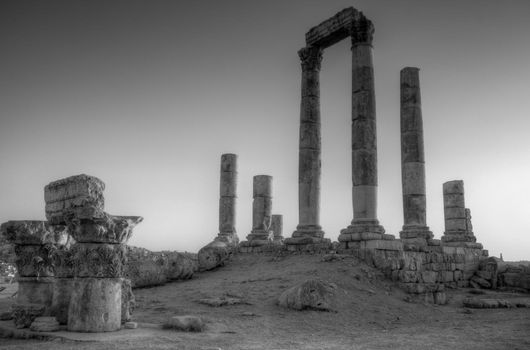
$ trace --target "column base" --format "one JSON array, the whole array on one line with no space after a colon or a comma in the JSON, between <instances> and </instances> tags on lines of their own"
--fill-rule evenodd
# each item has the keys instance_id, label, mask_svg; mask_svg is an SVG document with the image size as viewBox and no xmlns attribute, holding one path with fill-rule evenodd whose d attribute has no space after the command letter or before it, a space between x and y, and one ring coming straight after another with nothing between
<instances>
[{"instance_id":1,"label":"column base","mask_svg":"<svg viewBox=\"0 0 530 350\"><path fill-rule=\"evenodd\" d=\"M396 238L392 235L386 235L383 226L379 225L379 221L376 219L354 219L351 225L346 228L341 230L338 238L339 242L359 241L368 240L391 240Z\"/></svg>"},{"instance_id":2,"label":"column base","mask_svg":"<svg viewBox=\"0 0 530 350\"><path fill-rule=\"evenodd\" d=\"M323 238L325 233L320 225L298 225L296 231L293 232L292 237L295 238L302 238L306 237L319 238Z\"/></svg>"},{"instance_id":3,"label":"column base","mask_svg":"<svg viewBox=\"0 0 530 350\"><path fill-rule=\"evenodd\" d=\"M237 246L239 243L239 239L236 233L230 233L220 232L222 233L218 233L217 237L214 240L223 242L230 246Z\"/></svg>"},{"instance_id":4,"label":"column base","mask_svg":"<svg viewBox=\"0 0 530 350\"><path fill-rule=\"evenodd\" d=\"M400 231L400 237L403 243L404 250L409 251L427 251L429 246L436 245L436 242L432 242L434 236L427 226L421 225L404 225L402 231ZM430 244L431 241L433 244Z\"/></svg>"},{"instance_id":5,"label":"column base","mask_svg":"<svg viewBox=\"0 0 530 350\"><path fill-rule=\"evenodd\" d=\"M245 238L249 241L263 241L267 242L271 241L273 236L273 232L269 230L254 230Z\"/></svg>"}]
</instances>

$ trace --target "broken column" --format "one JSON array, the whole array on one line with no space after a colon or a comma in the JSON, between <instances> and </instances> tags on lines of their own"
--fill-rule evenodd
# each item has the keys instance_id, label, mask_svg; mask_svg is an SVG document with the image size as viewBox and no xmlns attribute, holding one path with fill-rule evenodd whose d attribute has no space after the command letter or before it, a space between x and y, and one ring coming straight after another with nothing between
<instances>
[{"instance_id":1,"label":"broken column","mask_svg":"<svg viewBox=\"0 0 530 350\"><path fill-rule=\"evenodd\" d=\"M460 246L464 247L482 249L482 245L480 243L476 243L476 239L472 231L470 210L465 208L464 191L464 184L462 180L455 180L443 183L444 209L445 231L442 237L442 242L444 246Z\"/></svg>"},{"instance_id":2,"label":"broken column","mask_svg":"<svg viewBox=\"0 0 530 350\"><path fill-rule=\"evenodd\" d=\"M371 22L361 13L352 25L351 37L352 41L352 176L353 188L352 192L353 204L353 219L351 225L341 231L338 241L345 242L360 240L378 240L383 239L384 229L379 223L377 216L377 145L373 58L372 57L372 44L374 28Z\"/></svg>"},{"instance_id":3,"label":"broken column","mask_svg":"<svg viewBox=\"0 0 530 350\"><path fill-rule=\"evenodd\" d=\"M270 229L273 233L273 242L282 243L283 239L283 215L281 215L273 214L272 217Z\"/></svg>"},{"instance_id":4,"label":"broken column","mask_svg":"<svg viewBox=\"0 0 530 350\"><path fill-rule=\"evenodd\" d=\"M322 58L322 48L309 46L301 49L298 53L301 60L302 72L301 95L300 127L299 138L299 194L298 198L299 208L299 223L292 237L288 240L290 244L295 244L302 239L316 242L320 242L324 234L320 222L320 192L321 170L321 133L320 110L320 96L319 75Z\"/></svg>"},{"instance_id":5,"label":"broken column","mask_svg":"<svg viewBox=\"0 0 530 350\"><path fill-rule=\"evenodd\" d=\"M198 264L200 270L210 270L222 265L225 261L229 259L239 243L239 239L237 235L235 226L236 220L237 179L237 154L223 154L221 157L220 174L220 189L219 212L219 232L216 238L198 251Z\"/></svg>"},{"instance_id":6,"label":"broken column","mask_svg":"<svg viewBox=\"0 0 530 350\"><path fill-rule=\"evenodd\" d=\"M432 233L426 225L426 202L423 127L419 78L419 69L414 67L407 67L402 69L400 74L401 106L400 120L401 130L401 154L404 225L400 235L406 249L415 250L424 249L433 237Z\"/></svg>"},{"instance_id":7,"label":"broken column","mask_svg":"<svg viewBox=\"0 0 530 350\"><path fill-rule=\"evenodd\" d=\"M220 182L219 222L219 229L218 240L224 241L231 245L237 245L239 240L237 236L235 227L236 219L237 179L237 155L233 154L223 154L221 157Z\"/></svg>"},{"instance_id":8,"label":"broken column","mask_svg":"<svg viewBox=\"0 0 530 350\"><path fill-rule=\"evenodd\" d=\"M259 246L269 244L272 238L272 231L270 230L272 205L272 176L264 175L256 175L253 179L253 198L252 227L251 233L246 237L251 246Z\"/></svg>"},{"instance_id":9,"label":"broken column","mask_svg":"<svg viewBox=\"0 0 530 350\"><path fill-rule=\"evenodd\" d=\"M16 260L18 289L16 301L13 310L16 327L29 327L34 318L43 315L50 315L54 289L54 279L53 256L57 246L66 242L68 235L64 226L51 226L45 221L26 221L9 221L2 224L0 230L7 240L14 245Z\"/></svg>"},{"instance_id":10,"label":"broken column","mask_svg":"<svg viewBox=\"0 0 530 350\"><path fill-rule=\"evenodd\" d=\"M65 255L58 255L57 260L62 259L64 279L73 273L74 279L71 283L70 300L67 317L68 329L72 331L91 332L101 332L118 330L121 326L122 312L122 292L126 251L125 244L132 234L132 230L143 218L135 216L115 216L104 213L103 182L95 177L84 175L79 175L53 182L45 187L46 214L49 221L56 223L66 223L70 234L76 242ZM66 286L63 290L57 290L66 297L68 290ZM64 311L64 305L57 301L57 308Z\"/></svg>"}]
</instances>

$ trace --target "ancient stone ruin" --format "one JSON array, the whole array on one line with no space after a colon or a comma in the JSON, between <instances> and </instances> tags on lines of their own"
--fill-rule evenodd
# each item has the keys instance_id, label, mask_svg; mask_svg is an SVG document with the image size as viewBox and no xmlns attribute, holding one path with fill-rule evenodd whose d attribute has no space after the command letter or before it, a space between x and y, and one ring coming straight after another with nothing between
<instances>
[{"instance_id":1,"label":"ancient stone ruin","mask_svg":"<svg viewBox=\"0 0 530 350\"><path fill-rule=\"evenodd\" d=\"M36 318L42 316L53 316L59 324L66 324L70 331L95 332L112 331L120 329L122 323L130 319L129 303L131 298L130 282L124 279L124 271L127 259L125 244L131 236L133 228L143 220L139 216L115 216L104 212L103 182L95 177L84 175L78 175L50 183L45 189L45 209L47 221L9 221L1 225L1 231L16 248L19 289L16 302L12 309L12 316L17 327L29 327ZM39 319L36 328L42 327L43 319Z\"/></svg>"}]
</instances>

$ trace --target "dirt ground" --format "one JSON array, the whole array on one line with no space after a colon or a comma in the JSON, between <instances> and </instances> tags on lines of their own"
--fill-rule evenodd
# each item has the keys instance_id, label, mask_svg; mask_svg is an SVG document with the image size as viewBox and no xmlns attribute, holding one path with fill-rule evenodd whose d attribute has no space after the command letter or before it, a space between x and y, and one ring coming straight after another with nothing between
<instances>
[{"instance_id":1,"label":"dirt ground","mask_svg":"<svg viewBox=\"0 0 530 350\"><path fill-rule=\"evenodd\" d=\"M380 272L350 257L324 262L321 255L293 255L284 257L239 255L229 264L217 270L198 274L191 280L171 283L163 286L134 290L138 304L134 314L134 321L158 325L174 315L194 315L202 317L206 322L206 330L201 333L189 333L158 329L152 338L124 339L117 341L76 342L0 339L0 349L36 349L40 350L85 349L342 349L496 349L530 349L530 308L496 309L465 309L461 301L467 296L475 296L472 290L448 290L449 304L442 307L413 300L391 282L384 279ZM309 278L318 278L338 285L336 312L307 311L292 311L278 307L274 302L284 289ZM214 307L198 303L198 299L227 296L241 296L246 304ZM488 291L484 296L511 299L530 296L513 293ZM10 301L4 298L0 303L0 312Z\"/></svg>"}]
</instances>

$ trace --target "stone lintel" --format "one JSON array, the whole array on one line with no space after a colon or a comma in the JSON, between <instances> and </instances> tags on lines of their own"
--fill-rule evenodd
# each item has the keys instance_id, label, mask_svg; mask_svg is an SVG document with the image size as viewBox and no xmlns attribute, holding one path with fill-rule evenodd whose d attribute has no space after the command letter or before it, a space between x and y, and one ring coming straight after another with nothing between
<instances>
[{"instance_id":1,"label":"stone lintel","mask_svg":"<svg viewBox=\"0 0 530 350\"><path fill-rule=\"evenodd\" d=\"M326 48L350 36L353 38L364 37L364 34L369 33L371 38L373 31L373 27L368 19L364 16L362 12L358 11L352 7L349 7L339 12L330 18L322 22L308 31L305 36L307 46L317 46L322 48ZM365 42L363 39L359 42Z\"/></svg>"}]
</instances>

